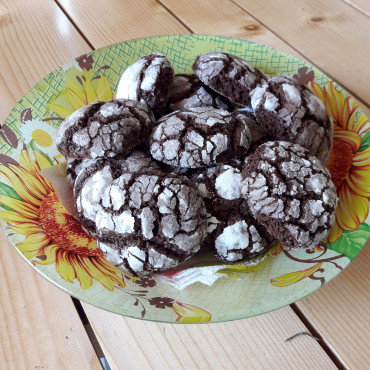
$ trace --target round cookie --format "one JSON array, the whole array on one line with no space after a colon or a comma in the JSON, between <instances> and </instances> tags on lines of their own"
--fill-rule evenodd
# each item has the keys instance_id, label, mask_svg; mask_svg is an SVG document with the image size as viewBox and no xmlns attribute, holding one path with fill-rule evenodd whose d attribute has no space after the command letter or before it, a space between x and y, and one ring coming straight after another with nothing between
<instances>
[{"instance_id":1,"label":"round cookie","mask_svg":"<svg viewBox=\"0 0 370 370\"><path fill-rule=\"evenodd\" d=\"M189 178L197 188L205 203L207 211L208 212L218 218L227 219L232 211L241 207L244 210L243 200L241 196L241 189L242 177L241 170L242 169L225 164L208 168L193 174Z\"/></svg>"},{"instance_id":2,"label":"round cookie","mask_svg":"<svg viewBox=\"0 0 370 370\"><path fill-rule=\"evenodd\" d=\"M68 158L87 159L91 159L107 157L112 157L120 153L127 153L146 140L150 133L154 124L154 118L150 110L143 104L137 101L122 99L116 99L106 102L97 101L81 108L65 119L59 128L57 136L57 147L61 154Z\"/></svg>"},{"instance_id":3,"label":"round cookie","mask_svg":"<svg viewBox=\"0 0 370 370\"><path fill-rule=\"evenodd\" d=\"M117 250L125 261L126 266L118 266L129 268L136 274L143 274L171 267L185 260L198 251L206 235L206 212L204 203L198 192L186 178L157 172L146 172L126 173L112 181L106 181L108 177L104 171L99 171L87 179L77 199L77 210L82 217L91 221L95 225L99 240ZM155 252L159 260L157 265L147 272L148 265L144 263L139 266L131 266L130 261L124 257L128 246L143 251L144 255ZM97 190L97 184L104 184L104 188Z\"/></svg>"},{"instance_id":4,"label":"round cookie","mask_svg":"<svg viewBox=\"0 0 370 370\"><path fill-rule=\"evenodd\" d=\"M153 171L157 171L159 167L151 158L141 151L133 151L129 156L119 155L115 157L104 159L86 160L81 162L78 172L73 184L73 191L74 195L77 199L77 209L78 207L78 197L83 189L87 180L89 180L92 185L91 192L88 194L92 208L99 204L101 195L105 188L111 184L114 180L123 174L136 172L144 170ZM82 225L92 236L96 237L97 235L96 226L94 221L94 217L87 217L80 213L79 217Z\"/></svg>"},{"instance_id":5,"label":"round cookie","mask_svg":"<svg viewBox=\"0 0 370 370\"><path fill-rule=\"evenodd\" d=\"M169 111L173 112L177 110L186 111L191 108L200 107L213 107L213 108L226 110L231 112L234 108L234 104L224 97L216 93L202 84L200 80L193 74L176 74L174 80L170 93L169 104Z\"/></svg>"},{"instance_id":6,"label":"round cookie","mask_svg":"<svg viewBox=\"0 0 370 370\"><path fill-rule=\"evenodd\" d=\"M167 105L169 92L173 82L174 76L174 71L168 59L163 54L150 54L142 57L124 71L119 82L117 90L117 98L122 98L135 100L146 104L153 112L157 119L165 113Z\"/></svg>"},{"instance_id":7,"label":"round cookie","mask_svg":"<svg viewBox=\"0 0 370 370\"><path fill-rule=\"evenodd\" d=\"M250 146L250 132L244 121L223 110L203 107L205 108L193 108L186 112L177 111L161 118L152 132L150 139L150 151L152 156L156 159L172 166L187 168L199 168L226 162L231 158L238 158L243 156L248 150Z\"/></svg>"},{"instance_id":8,"label":"round cookie","mask_svg":"<svg viewBox=\"0 0 370 370\"><path fill-rule=\"evenodd\" d=\"M326 113L325 107L319 98L314 95L306 86L300 84L296 79L282 76L278 76L269 79L266 83L256 88L251 94L251 104L259 124L265 128L271 140L279 140L288 141L302 146L308 149L311 155L314 155L320 158L327 156L331 148L333 137L333 126L332 122Z\"/></svg>"},{"instance_id":9,"label":"round cookie","mask_svg":"<svg viewBox=\"0 0 370 370\"><path fill-rule=\"evenodd\" d=\"M244 168L242 174L243 179L241 191L247 202L251 213L268 231L272 236L281 241L284 246L294 248L307 248L312 247L321 242L327 235L334 223L337 198L334 185L327 170L316 157L310 155L308 150L296 144L280 141L276 141L263 144L257 148L255 152L250 155Z\"/></svg>"},{"instance_id":10,"label":"round cookie","mask_svg":"<svg viewBox=\"0 0 370 370\"><path fill-rule=\"evenodd\" d=\"M250 92L258 85L268 80L265 74L251 65L241 58L227 53L215 52L210 52L198 56L193 65L193 70L200 80L204 84L213 90L229 99L232 102L244 106L250 105Z\"/></svg>"},{"instance_id":11,"label":"round cookie","mask_svg":"<svg viewBox=\"0 0 370 370\"><path fill-rule=\"evenodd\" d=\"M236 262L245 259L253 258L254 257L269 249L272 245L272 239L268 234L265 228L256 221L253 218L239 212L233 212L230 216L227 221L223 221L218 224L213 236L214 249L215 249L218 258L226 262Z\"/></svg>"}]
</instances>

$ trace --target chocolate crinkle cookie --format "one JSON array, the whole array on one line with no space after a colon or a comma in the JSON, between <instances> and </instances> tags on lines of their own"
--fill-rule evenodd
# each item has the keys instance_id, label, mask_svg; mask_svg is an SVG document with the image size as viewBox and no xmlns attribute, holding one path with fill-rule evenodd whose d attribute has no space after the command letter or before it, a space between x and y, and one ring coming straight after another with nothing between
<instances>
[{"instance_id":1,"label":"chocolate crinkle cookie","mask_svg":"<svg viewBox=\"0 0 370 370\"><path fill-rule=\"evenodd\" d=\"M122 99L116 99L106 102L97 101L81 108L65 119L59 128L56 141L58 150L67 158L87 159L91 159L107 157L112 157L120 153L127 153L145 140L150 133L154 124L154 118L151 111L143 104L137 101Z\"/></svg>"},{"instance_id":2,"label":"chocolate crinkle cookie","mask_svg":"<svg viewBox=\"0 0 370 370\"><path fill-rule=\"evenodd\" d=\"M242 157L248 150L250 146L250 132L244 121L223 110L210 108L193 108L186 112L177 111L161 118L152 132L150 139L150 151L152 156L157 160L173 166L188 168L195 168L208 166L226 162L232 157L237 158Z\"/></svg>"},{"instance_id":3,"label":"chocolate crinkle cookie","mask_svg":"<svg viewBox=\"0 0 370 370\"><path fill-rule=\"evenodd\" d=\"M191 108L200 107L212 107L218 109L222 109L232 112L235 106L227 99L208 88L193 74L176 74L174 80L170 93L169 104L169 111L172 112L177 110L186 111Z\"/></svg>"},{"instance_id":4,"label":"chocolate crinkle cookie","mask_svg":"<svg viewBox=\"0 0 370 370\"><path fill-rule=\"evenodd\" d=\"M118 155L115 157L104 159L86 160L81 162L78 173L75 177L73 184L73 191L74 195L77 199L77 210L80 207L78 198L81 193L85 192L91 203L91 209L96 210L99 203L101 195L105 188L111 184L113 180L125 173L132 173L144 170L151 171L158 171L158 165L148 156L144 153L136 150L129 155ZM79 217L83 226L92 236L97 237L94 211L90 214L80 212ZM85 184L88 180L91 188L85 188Z\"/></svg>"},{"instance_id":5,"label":"chocolate crinkle cookie","mask_svg":"<svg viewBox=\"0 0 370 370\"><path fill-rule=\"evenodd\" d=\"M169 93L174 77L174 72L170 62L163 54L150 54L142 57L133 64L128 67L122 75L118 85L117 94L117 98L122 98L135 100L146 104L153 112L157 119L165 113L168 101Z\"/></svg>"},{"instance_id":6,"label":"chocolate crinkle cookie","mask_svg":"<svg viewBox=\"0 0 370 370\"><path fill-rule=\"evenodd\" d=\"M251 104L259 124L265 128L271 140L283 140L298 144L308 149L311 155L314 155L320 158L325 158L328 154L332 145L333 135L333 125L326 112L325 107L319 98L314 95L306 86L300 84L296 79L287 77L278 76L269 79L266 83L256 88L251 94Z\"/></svg>"},{"instance_id":7,"label":"chocolate crinkle cookie","mask_svg":"<svg viewBox=\"0 0 370 370\"><path fill-rule=\"evenodd\" d=\"M250 105L250 92L258 85L268 80L264 73L251 65L241 58L227 53L215 52L211 52L205 54L199 55L196 59L193 65L193 70L200 80L204 84L216 92L224 96L234 103L244 106Z\"/></svg>"},{"instance_id":8,"label":"chocolate crinkle cookie","mask_svg":"<svg viewBox=\"0 0 370 370\"><path fill-rule=\"evenodd\" d=\"M269 232L272 236L281 241L284 246L294 248L307 248L312 247L321 242L326 237L334 222L337 199L335 188L328 171L321 163L318 158L311 156L308 150L296 144L280 141L273 141L261 145L248 159L242 173L243 181L241 191L247 202L251 213Z\"/></svg>"},{"instance_id":9,"label":"chocolate crinkle cookie","mask_svg":"<svg viewBox=\"0 0 370 370\"><path fill-rule=\"evenodd\" d=\"M234 262L254 257L268 250L272 245L273 240L264 227L251 217L238 211L234 211L227 220L221 221L217 224L215 231L212 236L215 251L218 258L226 262Z\"/></svg>"},{"instance_id":10,"label":"chocolate crinkle cookie","mask_svg":"<svg viewBox=\"0 0 370 370\"><path fill-rule=\"evenodd\" d=\"M77 209L83 218L93 221L103 251L109 247L117 252L121 259L117 266L136 274L146 274L172 267L185 260L198 251L206 235L206 211L204 203L198 192L186 178L157 172L147 172L125 173L111 182L112 177L103 169L87 179L77 199Z\"/></svg>"}]
</instances>

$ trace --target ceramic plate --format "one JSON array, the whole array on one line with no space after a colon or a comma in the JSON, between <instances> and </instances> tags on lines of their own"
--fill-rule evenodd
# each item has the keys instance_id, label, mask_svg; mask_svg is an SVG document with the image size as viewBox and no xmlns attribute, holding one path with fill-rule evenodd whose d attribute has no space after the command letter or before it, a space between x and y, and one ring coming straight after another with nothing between
<instances>
[{"instance_id":1,"label":"ceramic plate","mask_svg":"<svg viewBox=\"0 0 370 370\"><path fill-rule=\"evenodd\" d=\"M115 44L82 56L52 72L32 88L16 105L0 130L0 202L3 227L8 238L30 265L51 282L71 295L91 304L116 313L133 317L166 322L217 322L249 317L273 310L296 301L319 288L341 272L357 254L367 240L370 230L368 215L370 190L370 123L354 100L338 85L320 71L294 57L266 46L245 41L212 36L192 35L178 35L141 39ZM240 265L220 270L221 277L210 287L197 282L180 292L154 277L135 279L128 275L123 275L105 259L92 239L86 235L58 201L50 184L38 174L39 170L63 161L55 146L56 131L63 118L82 106L98 99L107 100L114 98L118 81L125 68L143 55L151 53L163 53L169 58L177 72L191 72L192 63L197 55L209 51L222 51L238 55L269 75L293 75L312 90L322 101L335 124L334 143L327 165L337 189L339 199L335 224L324 244L309 250L283 250L278 247L258 266L249 269Z\"/></svg>"}]
</instances>

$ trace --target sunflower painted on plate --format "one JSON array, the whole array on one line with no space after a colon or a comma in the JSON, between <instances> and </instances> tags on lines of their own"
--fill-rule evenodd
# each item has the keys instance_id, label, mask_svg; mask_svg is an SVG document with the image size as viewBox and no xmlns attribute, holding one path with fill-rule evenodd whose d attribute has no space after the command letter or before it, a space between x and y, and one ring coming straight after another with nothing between
<instances>
[{"instance_id":1,"label":"sunflower painted on plate","mask_svg":"<svg viewBox=\"0 0 370 370\"><path fill-rule=\"evenodd\" d=\"M100 70L109 68L105 66L98 71L82 69L82 72L75 67L70 68L65 74L65 87L57 96L53 101L48 103L47 107L57 114L61 118L65 118L80 108L90 103L97 101L107 101L113 99L112 87L105 76L100 74Z\"/></svg>"},{"instance_id":2,"label":"sunflower painted on plate","mask_svg":"<svg viewBox=\"0 0 370 370\"><path fill-rule=\"evenodd\" d=\"M34 159L27 150L22 150L19 160L19 165L10 164L0 165L0 175L6 179L9 185L0 182L2 193L0 197L0 204L4 210L0 211L0 217L15 231L25 236L25 240L17 244L19 251L28 259L33 259L31 263L45 265L54 264L57 272L66 281L73 283L75 279L79 282L82 289L87 289L91 287L94 279L101 283L106 289L113 290L116 284L124 288L125 284L121 276L122 272L109 263L98 248L94 239L84 232L79 223L69 214L58 200L50 183L40 175L39 171L52 165L51 160L45 155L36 150L33 151Z\"/></svg>"},{"instance_id":3,"label":"sunflower painted on plate","mask_svg":"<svg viewBox=\"0 0 370 370\"><path fill-rule=\"evenodd\" d=\"M366 142L365 138L369 139L370 124L367 118L360 110L356 102L350 97L345 98L344 95L335 88L331 81L322 89L316 82L310 82L308 85L312 90L321 100L325 105L327 112L332 118L334 122L334 139L332 148L327 161L326 166L330 172L338 194L339 200L336 212L336 218L335 223L325 241L331 243L339 239L342 234L343 230L353 230L358 228L366 219L369 211L370 184L370 148Z\"/></svg>"}]
</instances>

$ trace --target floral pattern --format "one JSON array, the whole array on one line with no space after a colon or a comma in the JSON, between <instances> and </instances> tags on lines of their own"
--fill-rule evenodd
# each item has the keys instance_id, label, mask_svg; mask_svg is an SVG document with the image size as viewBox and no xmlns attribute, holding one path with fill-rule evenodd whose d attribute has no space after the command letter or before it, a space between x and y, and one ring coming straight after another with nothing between
<instances>
[{"instance_id":1,"label":"floral pattern","mask_svg":"<svg viewBox=\"0 0 370 370\"><path fill-rule=\"evenodd\" d=\"M217 321L254 315L276 308L283 300L292 301L293 292L296 299L313 291L339 273L360 250L370 234L370 226L366 223L369 207L370 137L369 122L353 99L320 72L291 57L272 49L244 41L196 35L159 37L118 44L80 56L51 74L34 87L18 104L0 129L0 216L9 239L40 273L77 297L115 312L146 319L185 323ZM190 72L195 55L211 49L231 52L244 58L261 56L262 67L269 73L293 74L300 82L309 86L325 105L334 122L334 144L326 164L332 175L340 198L335 223L325 243L307 251L285 250L279 244L263 262L255 266L245 266L241 264L221 266L217 273L223 277L209 287L197 283L181 293L164 283L160 276L137 278L123 273L108 262L97 247L95 242L68 213L58 200L51 184L40 175L41 170L65 160L56 151L54 139L57 127L63 119L79 108L96 100L111 100L114 96L114 89L125 66L131 63L144 53L161 52L170 55L176 70Z\"/></svg>"},{"instance_id":2,"label":"floral pattern","mask_svg":"<svg viewBox=\"0 0 370 370\"><path fill-rule=\"evenodd\" d=\"M341 237L343 230L353 230L358 228L365 220L369 212L370 180L370 147L362 147L364 139L368 140L369 136L370 124L367 118L360 110L356 102L350 97L346 97L339 91L334 86L332 82L322 88L316 83L312 81L308 85L316 95L321 99L325 106L329 115L334 120L334 139L332 148L326 165L330 172L338 194L339 200L336 212L336 218L334 226L327 238L326 242L333 243Z\"/></svg>"}]
</instances>

